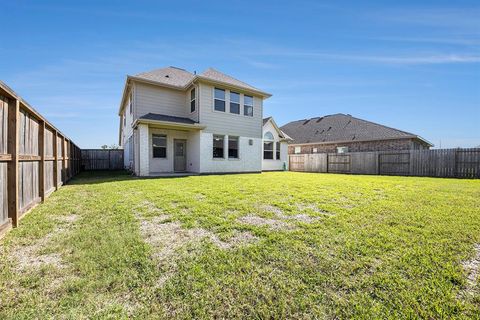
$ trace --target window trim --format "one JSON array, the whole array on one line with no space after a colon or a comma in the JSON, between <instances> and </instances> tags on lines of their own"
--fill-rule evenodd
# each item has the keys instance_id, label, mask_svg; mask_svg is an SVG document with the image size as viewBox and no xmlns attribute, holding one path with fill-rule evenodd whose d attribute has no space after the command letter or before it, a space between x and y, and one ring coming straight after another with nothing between
<instances>
[{"instance_id":1,"label":"window trim","mask_svg":"<svg viewBox=\"0 0 480 320\"><path fill-rule=\"evenodd\" d=\"M196 98L197 92L196 87L193 87L190 91L190 113L195 113L197 111ZM192 111L192 108L192 102L194 102L194 107ZM194 93L193 100L192 98L192 90Z\"/></svg>"},{"instance_id":2,"label":"window trim","mask_svg":"<svg viewBox=\"0 0 480 320\"><path fill-rule=\"evenodd\" d=\"M229 134L228 138L227 149L227 155L229 160L239 160L240 158L240 137L238 136L230 136ZM231 139L235 139L237 143L237 156L235 157L230 157L230 141Z\"/></svg>"},{"instance_id":3,"label":"window trim","mask_svg":"<svg viewBox=\"0 0 480 320\"><path fill-rule=\"evenodd\" d=\"M241 115L241 93L229 90L229 113L237 115ZM232 112L232 108L231 107L232 103L238 105L238 113L236 113ZM236 102L232 102L232 94L237 94L238 96L238 103Z\"/></svg>"},{"instance_id":4,"label":"window trim","mask_svg":"<svg viewBox=\"0 0 480 320\"><path fill-rule=\"evenodd\" d=\"M212 137L212 159L217 160L224 160L225 158L225 136L223 135L217 134L213 134ZM222 142L222 157L216 157L214 153L215 145L215 138L217 137L221 138Z\"/></svg>"},{"instance_id":5,"label":"window trim","mask_svg":"<svg viewBox=\"0 0 480 320\"><path fill-rule=\"evenodd\" d=\"M343 153L347 153L349 152L348 148L349 150L348 146L337 146L336 149L336 153L343 154ZM340 151L340 150L344 150L345 151Z\"/></svg>"},{"instance_id":6,"label":"window trim","mask_svg":"<svg viewBox=\"0 0 480 320\"><path fill-rule=\"evenodd\" d=\"M264 140L263 143L263 160L274 160L274 151L275 141L271 140ZM264 145L268 143L271 143L272 147L272 149L270 150L266 150ZM266 158L265 156L265 152L271 152L271 158Z\"/></svg>"},{"instance_id":7,"label":"window trim","mask_svg":"<svg viewBox=\"0 0 480 320\"><path fill-rule=\"evenodd\" d=\"M163 160L168 158L168 139L166 134L152 133L151 136L152 159L161 159ZM154 136L157 136L165 139L165 146L154 146ZM165 148L165 157L155 157L154 150L156 148Z\"/></svg>"},{"instance_id":8,"label":"window trim","mask_svg":"<svg viewBox=\"0 0 480 320\"><path fill-rule=\"evenodd\" d=\"M244 93L243 106L244 111L243 115L245 116L254 117L254 98L253 96L245 95ZM246 104L245 101L245 97L248 97L252 98L252 104L250 105ZM251 107L252 113L251 111L251 115L246 114L246 106Z\"/></svg>"},{"instance_id":9,"label":"window trim","mask_svg":"<svg viewBox=\"0 0 480 320\"><path fill-rule=\"evenodd\" d=\"M217 87L213 87L213 111L218 112L226 113L227 111L227 91L228 90ZM222 110L217 110L215 107L215 100L223 101L224 102L224 106L225 110L221 111ZM215 97L215 91L218 90L222 90L224 93L224 99L219 99Z\"/></svg>"}]
</instances>

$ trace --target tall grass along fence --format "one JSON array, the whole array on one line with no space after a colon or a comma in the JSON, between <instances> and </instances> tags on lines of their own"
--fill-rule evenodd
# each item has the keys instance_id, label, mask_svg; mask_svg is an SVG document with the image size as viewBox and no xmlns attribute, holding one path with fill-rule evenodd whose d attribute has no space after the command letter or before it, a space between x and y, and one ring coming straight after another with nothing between
<instances>
[{"instance_id":1,"label":"tall grass along fence","mask_svg":"<svg viewBox=\"0 0 480 320\"><path fill-rule=\"evenodd\" d=\"M441 177L464 178L480 178L480 148L474 148L470 149L448 149L426 150L392 151L339 153L298 154L290 155L290 161L289 166L291 171L336 173L387 175Z\"/></svg>"},{"instance_id":2,"label":"tall grass along fence","mask_svg":"<svg viewBox=\"0 0 480 320\"><path fill-rule=\"evenodd\" d=\"M81 170L120 170L124 169L123 150L107 149L82 149L81 152Z\"/></svg>"},{"instance_id":3,"label":"tall grass along fence","mask_svg":"<svg viewBox=\"0 0 480 320\"><path fill-rule=\"evenodd\" d=\"M0 81L0 237L13 226L18 226L20 220L27 211L47 197L51 193L57 189L80 171L80 149L69 139L56 128L5 84Z\"/></svg>"}]
</instances>

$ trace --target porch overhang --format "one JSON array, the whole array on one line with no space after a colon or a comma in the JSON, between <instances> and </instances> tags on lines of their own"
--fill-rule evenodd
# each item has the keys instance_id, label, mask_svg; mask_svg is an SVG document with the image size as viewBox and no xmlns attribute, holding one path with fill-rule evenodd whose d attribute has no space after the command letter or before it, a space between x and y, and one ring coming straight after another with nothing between
<instances>
[{"instance_id":1,"label":"porch overhang","mask_svg":"<svg viewBox=\"0 0 480 320\"><path fill-rule=\"evenodd\" d=\"M138 119L134 122L133 126L134 128L138 126L140 124L146 124L150 126L148 127L163 128L169 129L186 130L201 130L206 128L206 126L198 124L199 123L191 124L181 123L175 122L165 121L146 119Z\"/></svg>"}]
</instances>

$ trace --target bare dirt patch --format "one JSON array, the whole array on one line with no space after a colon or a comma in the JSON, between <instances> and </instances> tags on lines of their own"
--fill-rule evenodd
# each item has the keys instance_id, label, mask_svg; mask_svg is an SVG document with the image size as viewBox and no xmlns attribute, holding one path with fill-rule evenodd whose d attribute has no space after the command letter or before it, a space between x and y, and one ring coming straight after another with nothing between
<instances>
[{"instance_id":1,"label":"bare dirt patch","mask_svg":"<svg viewBox=\"0 0 480 320\"><path fill-rule=\"evenodd\" d=\"M38 269L46 265L51 265L57 268L64 268L65 264L60 253L57 252L53 253L41 253L50 246L54 238L68 231L68 228L78 220L78 216L74 214L71 215L54 217L54 219L60 223L52 232L41 238L33 240L31 243L21 246L14 246L10 252L10 256L18 265L20 270L24 270L30 268Z\"/></svg>"},{"instance_id":2,"label":"bare dirt patch","mask_svg":"<svg viewBox=\"0 0 480 320\"><path fill-rule=\"evenodd\" d=\"M291 229L294 227L293 226L284 221L280 220L265 218L253 215L246 215L248 216L241 217L237 219L239 222L250 225L259 226L267 226L275 230L282 230Z\"/></svg>"},{"instance_id":3,"label":"bare dirt patch","mask_svg":"<svg viewBox=\"0 0 480 320\"><path fill-rule=\"evenodd\" d=\"M307 211L309 210L314 212L314 213L328 216L332 216L336 214L324 210L318 207L316 204L312 203L299 203L296 205L298 210L303 211Z\"/></svg>"},{"instance_id":4,"label":"bare dirt patch","mask_svg":"<svg viewBox=\"0 0 480 320\"><path fill-rule=\"evenodd\" d=\"M215 245L222 249L230 249L245 245L256 241L259 239L249 232L236 232L233 237L225 241L220 240L220 238L212 232L201 228L195 228L189 229L183 228L179 222L169 222L170 218L167 214L148 220L138 217L140 221L140 230L142 235L145 240L153 249L153 257L164 272L157 282L157 286L162 286L175 272L177 268L177 254L179 249L190 244L197 244L205 239L209 239Z\"/></svg>"},{"instance_id":5,"label":"bare dirt patch","mask_svg":"<svg viewBox=\"0 0 480 320\"><path fill-rule=\"evenodd\" d=\"M293 220L304 223L312 223L316 221L321 220L317 217L312 217L306 214L287 215L281 214L283 215L276 215L280 218L284 220Z\"/></svg>"},{"instance_id":6,"label":"bare dirt patch","mask_svg":"<svg viewBox=\"0 0 480 320\"><path fill-rule=\"evenodd\" d=\"M460 294L462 295L473 296L476 290L476 282L480 272L480 244L475 244L474 249L475 253L472 259L467 261L462 262L462 266L467 274L466 282L467 282L465 287Z\"/></svg>"}]
</instances>

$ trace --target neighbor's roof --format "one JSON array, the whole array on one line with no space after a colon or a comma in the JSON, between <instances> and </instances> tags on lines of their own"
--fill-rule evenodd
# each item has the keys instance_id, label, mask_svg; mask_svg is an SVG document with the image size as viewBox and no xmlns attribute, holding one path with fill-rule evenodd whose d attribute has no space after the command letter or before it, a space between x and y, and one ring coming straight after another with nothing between
<instances>
[{"instance_id":1,"label":"neighbor's roof","mask_svg":"<svg viewBox=\"0 0 480 320\"><path fill-rule=\"evenodd\" d=\"M147 120L151 120L162 121L178 123L187 124L194 124L198 123L189 118L180 117L161 114L152 113L148 113L148 114L142 116L138 119Z\"/></svg>"},{"instance_id":2,"label":"neighbor's roof","mask_svg":"<svg viewBox=\"0 0 480 320\"><path fill-rule=\"evenodd\" d=\"M174 87L180 89L186 89L191 83L197 79L219 83L255 92L267 97L272 95L261 90L212 68L208 69L202 73L197 75L180 68L171 66L169 67L163 68L141 73L134 76L130 76L130 78L137 79L142 79L155 82L156 84Z\"/></svg>"},{"instance_id":3,"label":"neighbor's roof","mask_svg":"<svg viewBox=\"0 0 480 320\"><path fill-rule=\"evenodd\" d=\"M432 144L419 136L414 134L375 123L357 118L350 116L352 115L338 113L340 114L330 115L308 119L293 121L279 128L293 138L295 144L316 143L365 141L374 140L390 139L413 138L420 139L426 144L432 146Z\"/></svg>"}]
</instances>

